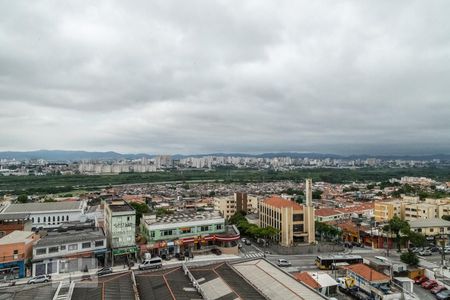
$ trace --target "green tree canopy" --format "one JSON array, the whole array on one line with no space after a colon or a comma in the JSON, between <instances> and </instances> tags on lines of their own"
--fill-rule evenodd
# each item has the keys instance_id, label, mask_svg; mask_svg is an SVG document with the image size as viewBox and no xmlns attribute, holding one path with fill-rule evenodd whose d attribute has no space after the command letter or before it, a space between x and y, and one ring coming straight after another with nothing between
<instances>
[{"instance_id":1,"label":"green tree canopy","mask_svg":"<svg viewBox=\"0 0 450 300\"><path fill-rule=\"evenodd\" d=\"M390 220L389 219L389 223L384 226L383 229L385 232L389 232L395 234L396 243L398 248L399 252L401 248L401 237L400 232L404 235L408 235L410 231L410 226L408 222L401 219L396 215Z\"/></svg>"},{"instance_id":2,"label":"green tree canopy","mask_svg":"<svg viewBox=\"0 0 450 300\"><path fill-rule=\"evenodd\" d=\"M26 203L28 200L28 195L24 194L22 194L18 196L17 201L21 203Z\"/></svg>"},{"instance_id":3,"label":"green tree canopy","mask_svg":"<svg viewBox=\"0 0 450 300\"><path fill-rule=\"evenodd\" d=\"M417 266L419 262L419 259L417 255L411 251L409 251L401 254L400 258L402 262L410 266Z\"/></svg>"},{"instance_id":4,"label":"green tree canopy","mask_svg":"<svg viewBox=\"0 0 450 300\"><path fill-rule=\"evenodd\" d=\"M316 231L321 237L325 237L327 239L331 239L341 235L341 231L336 227L322 222L316 221L315 223L315 227Z\"/></svg>"},{"instance_id":5,"label":"green tree canopy","mask_svg":"<svg viewBox=\"0 0 450 300\"><path fill-rule=\"evenodd\" d=\"M144 203L130 202L129 204L135 209L136 213L136 225L138 225L143 214L147 213L150 211L148 206Z\"/></svg>"}]
</instances>

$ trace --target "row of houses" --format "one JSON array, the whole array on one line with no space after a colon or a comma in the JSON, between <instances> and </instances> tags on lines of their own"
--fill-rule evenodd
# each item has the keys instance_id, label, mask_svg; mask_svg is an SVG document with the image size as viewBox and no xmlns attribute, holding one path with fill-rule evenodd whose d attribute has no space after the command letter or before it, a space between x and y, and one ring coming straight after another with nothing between
<instances>
[{"instance_id":1,"label":"row of houses","mask_svg":"<svg viewBox=\"0 0 450 300\"><path fill-rule=\"evenodd\" d=\"M116 258L138 254L138 249L135 242L135 210L127 203L123 201L114 201L103 205L95 210L88 210L85 201L76 201L72 202L40 203L13 204L9 205L0 213L0 230L2 234L0 241L0 278L20 278L29 275L54 274L70 272L84 268L92 268L104 265L109 257L113 265Z\"/></svg>"}]
</instances>

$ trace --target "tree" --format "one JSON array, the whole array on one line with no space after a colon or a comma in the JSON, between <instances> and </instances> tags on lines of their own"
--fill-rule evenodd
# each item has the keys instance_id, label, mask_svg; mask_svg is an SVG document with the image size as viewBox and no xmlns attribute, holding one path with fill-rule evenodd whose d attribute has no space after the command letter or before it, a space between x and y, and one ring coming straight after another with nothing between
<instances>
[{"instance_id":1,"label":"tree","mask_svg":"<svg viewBox=\"0 0 450 300\"><path fill-rule=\"evenodd\" d=\"M423 234L412 231L411 230L408 234L408 239L410 243L417 247L424 247L426 244L427 243L426 238Z\"/></svg>"},{"instance_id":2,"label":"tree","mask_svg":"<svg viewBox=\"0 0 450 300\"><path fill-rule=\"evenodd\" d=\"M410 227L408 222L400 219L396 214L390 221L389 219L389 223L382 228L386 232L394 233L395 235L396 242L398 249L399 252L401 248L401 237L400 233L402 233L406 236L410 231Z\"/></svg>"},{"instance_id":3,"label":"tree","mask_svg":"<svg viewBox=\"0 0 450 300\"><path fill-rule=\"evenodd\" d=\"M321 238L324 237L327 239L332 239L340 235L341 233L341 231L337 228L336 227L322 222L316 221L315 224L316 231L320 236Z\"/></svg>"},{"instance_id":4,"label":"tree","mask_svg":"<svg viewBox=\"0 0 450 300\"><path fill-rule=\"evenodd\" d=\"M312 193L313 200L314 199L321 199L321 196L323 192L319 190L314 190Z\"/></svg>"},{"instance_id":5,"label":"tree","mask_svg":"<svg viewBox=\"0 0 450 300\"><path fill-rule=\"evenodd\" d=\"M419 262L419 259L415 253L411 251L409 251L401 254L400 258L402 262L410 266L417 266Z\"/></svg>"},{"instance_id":6,"label":"tree","mask_svg":"<svg viewBox=\"0 0 450 300\"><path fill-rule=\"evenodd\" d=\"M26 203L28 200L28 195L24 194L22 194L18 196L17 201L21 203Z\"/></svg>"},{"instance_id":7,"label":"tree","mask_svg":"<svg viewBox=\"0 0 450 300\"><path fill-rule=\"evenodd\" d=\"M148 213L149 211L149 207L144 203L130 202L130 205L135 209L136 213L136 225L138 225L143 214Z\"/></svg>"}]
</instances>

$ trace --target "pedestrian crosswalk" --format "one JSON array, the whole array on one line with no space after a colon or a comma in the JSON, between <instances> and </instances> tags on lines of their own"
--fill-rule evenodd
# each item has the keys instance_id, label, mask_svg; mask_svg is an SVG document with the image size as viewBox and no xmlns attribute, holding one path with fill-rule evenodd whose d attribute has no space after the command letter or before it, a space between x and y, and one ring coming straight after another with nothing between
<instances>
[{"instance_id":1,"label":"pedestrian crosswalk","mask_svg":"<svg viewBox=\"0 0 450 300\"><path fill-rule=\"evenodd\" d=\"M262 252L261 252L249 251L251 252L241 253L241 257L248 258L257 258L264 257L264 253Z\"/></svg>"}]
</instances>

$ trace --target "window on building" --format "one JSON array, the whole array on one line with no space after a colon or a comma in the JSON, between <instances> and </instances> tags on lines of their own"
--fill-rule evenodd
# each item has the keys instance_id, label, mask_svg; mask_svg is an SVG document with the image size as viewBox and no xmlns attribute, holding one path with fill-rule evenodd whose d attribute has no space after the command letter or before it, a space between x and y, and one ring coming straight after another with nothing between
<instances>
[{"instance_id":1,"label":"window on building","mask_svg":"<svg viewBox=\"0 0 450 300\"><path fill-rule=\"evenodd\" d=\"M66 218L66 221L69 221L69 216L67 214Z\"/></svg>"},{"instance_id":2,"label":"window on building","mask_svg":"<svg viewBox=\"0 0 450 300\"><path fill-rule=\"evenodd\" d=\"M13 254L16 255L18 254L18 250L17 249L13 251Z\"/></svg>"},{"instance_id":3,"label":"window on building","mask_svg":"<svg viewBox=\"0 0 450 300\"><path fill-rule=\"evenodd\" d=\"M440 229L441 234L442 233L444 233L444 228L442 226Z\"/></svg>"},{"instance_id":4,"label":"window on building","mask_svg":"<svg viewBox=\"0 0 450 300\"><path fill-rule=\"evenodd\" d=\"M60 216L57 216L57 221L60 222Z\"/></svg>"},{"instance_id":5,"label":"window on building","mask_svg":"<svg viewBox=\"0 0 450 300\"><path fill-rule=\"evenodd\" d=\"M77 250L78 248L78 244L72 244L68 246L68 250L71 251Z\"/></svg>"},{"instance_id":6,"label":"window on building","mask_svg":"<svg viewBox=\"0 0 450 300\"><path fill-rule=\"evenodd\" d=\"M223 228L223 224L216 224L216 230L222 230Z\"/></svg>"},{"instance_id":7,"label":"window on building","mask_svg":"<svg viewBox=\"0 0 450 300\"><path fill-rule=\"evenodd\" d=\"M150 237L153 238L155 237L155 231L150 231Z\"/></svg>"},{"instance_id":8,"label":"window on building","mask_svg":"<svg viewBox=\"0 0 450 300\"><path fill-rule=\"evenodd\" d=\"M40 217L37 218L38 223L40 223ZM44 223L45 221L45 216L44 218Z\"/></svg>"},{"instance_id":9,"label":"window on building","mask_svg":"<svg viewBox=\"0 0 450 300\"><path fill-rule=\"evenodd\" d=\"M162 230L161 232L161 236L169 236L173 235L173 231L175 230L171 229L168 229L170 230Z\"/></svg>"},{"instance_id":10,"label":"window on building","mask_svg":"<svg viewBox=\"0 0 450 300\"><path fill-rule=\"evenodd\" d=\"M210 226L201 226L200 231L204 232L205 231L209 231L210 230Z\"/></svg>"},{"instance_id":11,"label":"window on building","mask_svg":"<svg viewBox=\"0 0 450 300\"><path fill-rule=\"evenodd\" d=\"M84 242L83 244L82 242L82 248L84 249L92 247L91 246L91 242Z\"/></svg>"},{"instance_id":12,"label":"window on building","mask_svg":"<svg viewBox=\"0 0 450 300\"><path fill-rule=\"evenodd\" d=\"M191 228L181 228L180 230L182 234L192 233L190 232L192 231Z\"/></svg>"},{"instance_id":13,"label":"window on building","mask_svg":"<svg viewBox=\"0 0 450 300\"><path fill-rule=\"evenodd\" d=\"M418 227L417 232L422 232L422 230L423 229L419 228Z\"/></svg>"},{"instance_id":14,"label":"window on building","mask_svg":"<svg viewBox=\"0 0 450 300\"><path fill-rule=\"evenodd\" d=\"M127 220L128 221L130 221L130 217L128 215Z\"/></svg>"},{"instance_id":15,"label":"window on building","mask_svg":"<svg viewBox=\"0 0 450 300\"><path fill-rule=\"evenodd\" d=\"M61 245L60 248L61 251L66 250L66 245Z\"/></svg>"},{"instance_id":16,"label":"window on building","mask_svg":"<svg viewBox=\"0 0 450 300\"><path fill-rule=\"evenodd\" d=\"M53 222L55 222L55 216L53 216Z\"/></svg>"},{"instance_id":17,"label":"window on building","mask_svg":"<svg viewBox=\"0 0 450 300\"><path fill-rule=\"evenodd\" d=\"M49 253L57 253L59 251L59 247L57 246L52 246L54 247L49 247Z\"/></svg>"},{"instance_id":18,"label":"window on building","mask_svg":"<svg viewBox=\"0 0 450 300\"><path fill-rule=\"evenodd\" d=\"M295 222L299 221L303 221L304 219L304 215L302 214L293 214L293 221Z\"/></svg>"},{"instance_id":19,"label":"window on building","mask_svg":"<svg viewBox=\"0 0 450 300\"><path fill-rule=\"evenodd\" d=\"M297 224L293 225L293 232L303 232L304 230L303 224Z\"/></svg>"},{"instance_id":20,"label":"window on building","mask_svg":"<svg viewBox=\"0 0 450 300\"><path fill-rule=\"evenodd\" d=\"M431 232L434 232L434 229L432 228L431 227L429 231Z\"/></svg>"},{"instance_id":21,"label":"window on building","mask_svg":"<svg viewBox=\"0 0 450 300\"><path fill-rule=\"evenodd\" d=\"M35 221L34 217L32 217L32 223L36 222Z\"/></svg>"},{"instance_id":22,"label":"window on building","mask_svg":"<svg viewBox=\"0 0 450 300\"><path fill-rule=\"evenodd\" d=\"M47 253L47 248L40 248L36 249L36 255L42 255Z\"/></svg>"}]
</instances>

